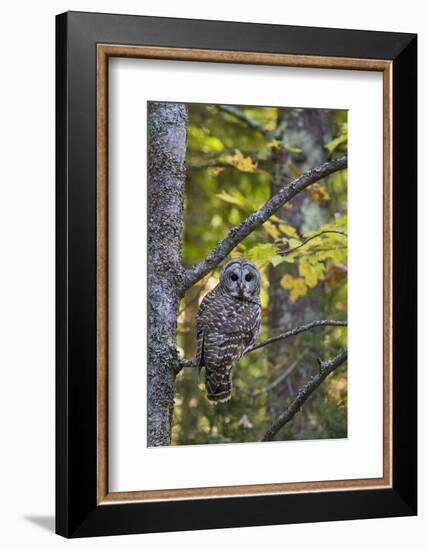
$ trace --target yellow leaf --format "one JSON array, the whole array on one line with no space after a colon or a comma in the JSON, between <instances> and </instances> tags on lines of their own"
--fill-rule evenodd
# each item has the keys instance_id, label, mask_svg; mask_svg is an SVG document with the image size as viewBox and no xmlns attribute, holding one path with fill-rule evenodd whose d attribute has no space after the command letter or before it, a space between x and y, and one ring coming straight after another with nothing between
<instances>
[{"instance_id":1,"label":"yellow leaf","mask_svg":"<svg viewBox=\"0 0 428 550\"><path fill-rule=\"evenodd\" d=\"M290 289L293 287L294 283L294 279L291 275L287 274L281 278L280 283L283 288Z\"/></svg>"},{"instance_id":2,"label":"yellow leaf","mask_svg":"<svg viewBox=\"0 0 428 550\"><path fill-rule=\"evenodd\" d=\"M268 221L263 224L263 227L270 236L275 240L279 239L280 235L279 231L275 225Z\"/></svg>"},{"instance_id":3,"label":"yellow leaf","mask_svg":"<svg viewBox=\"0 0 428 550\"><path fill-rule=\"evenodd\" d=\"M297 178L301 176L303 174L301 170L293 163L291 161L288 163L288 167L290 174L293 178Z\"/></svg>"},{"instance_id":4,"label":"yellow leaf","mask_svg":"<svg viewBox=\"0 0 428 550\"><path fill-rule=\"evenodd\" d=\"M208 170L208 174L214 176L216 176L219 175L222 171L223 173L224 167L209 167Z\"/></svg>"},{"instance_id":5,"label":"yellow leaf","mask_svg":"<svg viewBox=\"0 0 428 550\"><path fill-rule=\"evenodd\" d=\"M305 282L308 287L313 288L317 285L318 281L322 280L324 277L324 273L325 267L323 263L319 262L309 261L304 257L299 260L299 273L303 278Z\"/></svg>"},{"instance_id":6,"label":"yellow leaf","mask_svg":"<svg viewBox=\"0 0 428 550\"><path fill-rule=\"evenodd\" d=\"M288 274L286 274L281 278L280 283L282 287L288 289L290 292L290 300L294 302L300 297L307 295L307 286L302 278L295 278Z\"/></svg>"},{"instance_id":7,"label":"yellow leaf","mask_svg":"<svg viewBox=\"0 0 428 550\"><path fill-rule=\"evenodd\" d=\"M268 131L272 131L274 130L276 125L275 122L276 121L271 120L269 121L267 121L264 126Z\"/></svg>"},{"instance_id":8,"label":"yellow leaf","mask_svg":"<svg viewBox=\"0 0 428 550\"><path fill-rule=\"evenodd\" d=\"M296 282L293 288L290 293L290 298L292 302L296 301L299 297L304 296L305 296L307 292L307 288L303 280L301 279L296 279Z\"/></svg>"},{"instance_id":9,"label":"yellow leaf","mask_svg":"<svg viewBox=\"0 0 428 550\"><path fill-rule=\"evenodd\" d=\"M282 223L279 226L279 228L281 232L289 237L293 237L294 238L299 239L299 236L295 228L289 225Z\"/></svg>"},{"instance_id":10,"label":"yellow leaf","mask_svg":"<svg viewBox=\"0 0 428 550\"><path fill-rule=\"evenodd\" d=\"M315 183L310 186L304 190L305 194L312 200L318 204L322 204L330 199L329 195L325 188L318 183Z\"/></svg>"},{"instance_id":11,"label":"yellow leaf","mask_svg":"<svg viewBox=\"0 0 428 550\"><path fill-rule=\"evenodd\" d=\"M225 161L232 166L236 168L241 171L246 172L253 173L257 168L257 162L253 163L251 157L245 157L239 149L235 149L234 155L229 155L225 157Z\"/></svg>"},{"instance_id":12,"label":"yellow leaf","mask_svg":"<svg viewBox=\"0 0 428 550\"><path fill-rule=\"evenodd\" d=\"M260 295L261 308L265 308L268 306L269 298L268 290L263 286L261 288Z\"/></svg>"}]
</instances>

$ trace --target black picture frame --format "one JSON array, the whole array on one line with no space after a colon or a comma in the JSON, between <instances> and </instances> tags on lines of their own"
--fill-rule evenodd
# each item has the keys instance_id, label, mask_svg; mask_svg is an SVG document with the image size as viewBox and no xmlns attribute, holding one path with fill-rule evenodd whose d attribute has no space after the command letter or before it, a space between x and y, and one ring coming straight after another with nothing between
<instances>
[{"instance_id":1,"label":"black picture frame","mask_svg":"<svg viewBox=\"0 0 428 550\"><path fill-rule=\"evenodd\" d=\"M56 17L56 369L56 533L66 537L76 537L342 520L415 515L417 511L417 348L416 344L417 302L416 288L417 74L417 35L409 34L133 16L69 12ZM391 488L333 491L167 501L97 504L97 452L96 293L96 173L97 169L96 116L96 47L99 43L321 56L391 61L393 83L392 137L393 217L392 234L393 298L392 321L393 479Z\"/></svg>"}]
</instances>

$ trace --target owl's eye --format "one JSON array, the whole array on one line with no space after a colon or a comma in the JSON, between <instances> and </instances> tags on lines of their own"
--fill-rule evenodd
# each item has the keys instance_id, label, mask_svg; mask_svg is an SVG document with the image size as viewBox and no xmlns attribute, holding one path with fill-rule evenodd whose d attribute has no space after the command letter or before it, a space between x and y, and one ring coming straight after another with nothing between
<instances>
[{"instance_id":1,"label":"owl's eye","mask_svg":"<svg viewBox=\"0 0 428 550\"><path fill-rule=\"evenodd\" d=\"M245 279L247 282L251 281L253 277L252 276L251 274L247 274L245 277Z\"/></svg>"},{"instance_id":2,"label":"owl's eye","mask_svg":"<svg viewBox=\"0 0 428 550\"><path fill-rule=\"evenodd\" d=\"M237 281L238 279L238 275L234 273L232 273L230 277L232 281Z\"/></svg>"}]
</instances>

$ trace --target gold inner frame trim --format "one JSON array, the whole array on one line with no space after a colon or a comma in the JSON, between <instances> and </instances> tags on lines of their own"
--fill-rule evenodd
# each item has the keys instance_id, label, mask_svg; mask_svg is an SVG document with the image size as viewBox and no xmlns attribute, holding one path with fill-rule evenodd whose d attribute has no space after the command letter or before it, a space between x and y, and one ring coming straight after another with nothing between
<instances>
[{"instance_id":1,"label":"gold inner frame trim","mask_svg":"<svg viewBox=\"0 0 428 550\"><path fill-rule=\"evenodd\" d=\"M383 60L368 60L356 58L346 58L195 49L98 44L97 49L97 296L97 503L104 506L111 503L231 497L285 493L385 488L392 486L392 177L392 62ZM384 232L383 249L383 457L383 476L379 478L245 485L235 486L116 492L109 492L108 483L108 61L109 57L125 57L170 60L229 63L352 70L377 71L383 73L383 228Z\"/></svg>"}]
</instances>

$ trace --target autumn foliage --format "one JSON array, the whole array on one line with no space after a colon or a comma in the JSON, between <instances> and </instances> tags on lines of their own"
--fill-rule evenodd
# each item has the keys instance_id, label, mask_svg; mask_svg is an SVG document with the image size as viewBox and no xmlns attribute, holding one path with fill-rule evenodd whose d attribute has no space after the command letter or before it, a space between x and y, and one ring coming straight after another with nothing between
<instances>
[{"instance_id":1,"label":"autumn foliage","mask_svg":"<svg viewBox=\"0 0 428 550\"><path fill-rule=\"evenodd\" d=\"M316 157L321 162L347 153L347 113L343 111L320 111L263 107L238 107L242 112L264 128L263 132L249 126L232 114L214 105L189 105L184 233L183 238L183 264L188 267L201 260L229 230L269 199L276 186L297 177L311 167L311 159ZM307 188L300 199L289 203L240 243L230 256L246 257L255 263L262 273L262 303L263 319L261 337L266 338L309 320L311 315L326 319L347 320L347 172L342 170ZM192 369L185 369L177 376L172 437L172 444L190 444L258 441L275 412L285 407L301 384L316 373L318 359L327 360L346 344L347 332L345 327L331 327L311 331L268 350L264 348L244 357L234 369L234 396L229 402L212 407L205 398L202 383ZM347 370L344 364L326 380L291 423L284 427L277 439L341 438L347 436ZM221 266L187 291L181 303L178 324L179 353L184 358L193 358L195 351L195 313L203 295L216 285Z\"/></svg>"}]
</instances>

